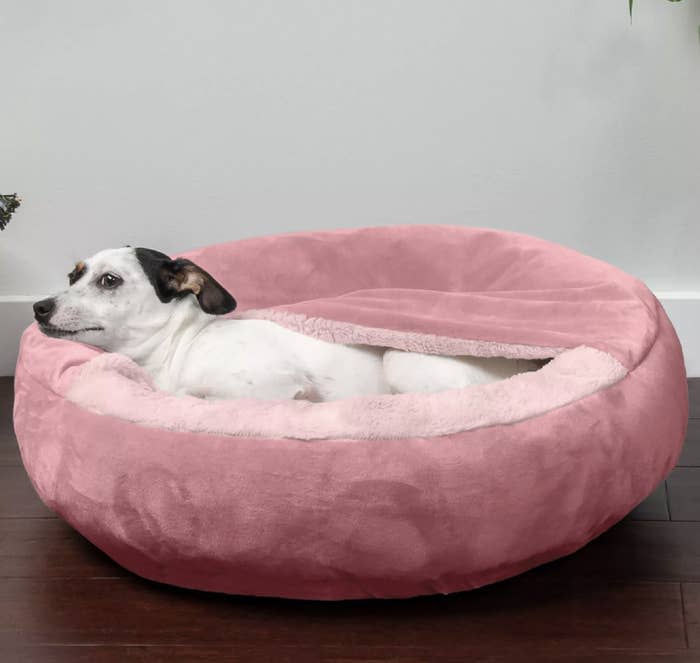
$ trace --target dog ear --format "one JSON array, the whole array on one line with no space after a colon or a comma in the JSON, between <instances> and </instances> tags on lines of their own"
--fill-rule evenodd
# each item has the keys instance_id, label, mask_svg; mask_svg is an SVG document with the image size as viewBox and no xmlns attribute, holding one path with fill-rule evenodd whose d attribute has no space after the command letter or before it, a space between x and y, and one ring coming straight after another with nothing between
<instances>
[{"instance_id":1,"label":"dog ear","mask_svg":"<svg viewBox=\"0 0 700 663\"><path fill-rule=\"evenodd\" d=\"M177 296L181 296L190 293L195 295L202 310L207 314L221 315L233 311L237 304L232 295L207 272L190 260L179 258L164 264L161 268L160 278L167 288Z\"/></svg>"},{"instance_id":2,"label":"dog ear","mask_svg":"<svg viewBox=\"0 0 700 663\"><path fill-rule=\"evenodd\" d=\"M172 260L169 256L153 250L138 248L136 252L137 257L147 276L153 285L157 295L162 302L168 302L175 298L180 298L191 294L195 295L201 308L205 313L219 315L231 312L236 308L236 302L232 295L207 272L191 261L183 258Z\"/></svg>"}]
</instances>

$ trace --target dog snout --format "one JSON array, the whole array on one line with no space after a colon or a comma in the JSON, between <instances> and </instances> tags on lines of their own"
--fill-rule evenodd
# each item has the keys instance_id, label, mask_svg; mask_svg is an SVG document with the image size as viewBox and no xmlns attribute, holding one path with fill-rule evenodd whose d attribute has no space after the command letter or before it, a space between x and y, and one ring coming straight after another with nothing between
<instances>
[{"instance_id":1,"label":"dog snout","mask_svg":"<svg viewBox=\"0 0 700 663\"><path fill-rule=\"evenodd\" d=\"M56 307L56 298L50 297L34 303L33 308L36 321L40 323L48 323L50 318Z\"/></svg>"}]
</instances>

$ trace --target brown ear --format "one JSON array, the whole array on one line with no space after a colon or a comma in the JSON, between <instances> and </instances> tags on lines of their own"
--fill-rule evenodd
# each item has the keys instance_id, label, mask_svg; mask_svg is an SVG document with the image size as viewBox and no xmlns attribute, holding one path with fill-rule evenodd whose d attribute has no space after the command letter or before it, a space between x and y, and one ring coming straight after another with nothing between
<instances>
[{"instance_id":1,"label":"brown ear","mask_svg":"<svg viewBox=\"0 0 700 663\"><path fill-rule=\"evenodd\" d=\"M160 274L162 282L166 290L172 292L174 296L181 296L191 293L195 295L202 310L207 313L217 315L228 313L234 310L237 304L232 295L207 272L194 263L186 259L180 258L164 263L161 267Z\"/></svg>"},{"instance_id":2,"label":"brown ear","mask_svg":"<svg viewBox=\"0 0 700 663\"><path fill-rule=\"evenodd\" d=\"M202 310L210 314L223 314L233 311L236 307L236 301L210 274L189 260L181 258L173 260L168 255L151 249L141 248L135 248L134 252L144 272L151 283L160 301L166 302L192 294L196 296Z\"/></svg>"}]
</instances>

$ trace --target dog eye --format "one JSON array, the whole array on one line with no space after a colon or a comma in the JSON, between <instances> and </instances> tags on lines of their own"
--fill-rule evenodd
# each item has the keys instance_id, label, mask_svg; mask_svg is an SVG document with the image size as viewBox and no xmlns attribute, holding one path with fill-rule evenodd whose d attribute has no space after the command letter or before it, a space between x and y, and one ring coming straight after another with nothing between
<instances>
[{"instance_id":1,"label":"dog eye","mask_svg":"<svg viewBox=\"0 0 700 663\"><path fill-rule=\"evenodd\" d=\"M117 287L123 283L123 280L119 276L110 273L106 273L101 276L98 282L101 287L107 289L113 289Z\"/></svg>"}]
</instances>

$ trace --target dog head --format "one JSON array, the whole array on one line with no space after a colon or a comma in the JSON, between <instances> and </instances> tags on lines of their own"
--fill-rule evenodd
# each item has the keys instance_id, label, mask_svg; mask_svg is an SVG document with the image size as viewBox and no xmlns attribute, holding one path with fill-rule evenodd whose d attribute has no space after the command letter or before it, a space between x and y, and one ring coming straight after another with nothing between
<instances>
[{"instance_id":1,"label":"dog head","mask_svg":"<svg viewBox=\"0 0 700 663\"><path fill-rule=\"evenodd\" d=\"M138 343L141 338L146 339L157 329L164 326L184 299L195 301L205 314L219 315L233 311L236 306L235 300L211 275L187 259L172 259L163 253L149 249L127 247L104 250L85 260L78 262L68 276L69 288L64 292L34 303L34 313L41 330L48 336L68 338L110 350L114 350L128 343Z\"/></svg>"}]
</instances>

